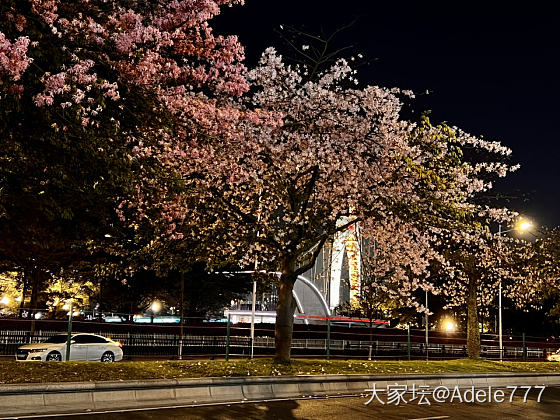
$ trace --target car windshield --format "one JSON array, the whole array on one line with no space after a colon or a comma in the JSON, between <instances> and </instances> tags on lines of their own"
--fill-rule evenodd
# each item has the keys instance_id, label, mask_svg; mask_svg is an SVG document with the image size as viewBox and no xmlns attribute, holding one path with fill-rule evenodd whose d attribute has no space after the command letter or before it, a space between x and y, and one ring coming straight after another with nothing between
<instances>
[{"instance_id":1,"label":"car windshield","mask_svg":"<svg viewBox=\"0 0 560 420\"><path fill-rule=\"evenodd\" d=\"M56 335L52 337L43 342L48 343L56 343L58 344L63 343L67 341L67 335Z\"/></svg>"}]
</instances>

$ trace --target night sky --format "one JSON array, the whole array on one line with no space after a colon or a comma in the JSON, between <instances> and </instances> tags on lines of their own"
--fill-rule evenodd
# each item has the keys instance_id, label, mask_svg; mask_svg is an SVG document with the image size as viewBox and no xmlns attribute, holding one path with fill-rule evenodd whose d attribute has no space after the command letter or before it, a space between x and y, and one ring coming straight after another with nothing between
<instances>
[{"instance_id":1,"label":"night sky","mask_svg":"<svg viewBox=\"0 0 560 420\"><path fill-rule=\"evenodd\" d=\"M553 3L524 2L520 5L510 2L492 6L475 2L386 1L354 0L333 1L303 0L246 0L246 6L227 9L212 23L217 32L237 34L246 47L247 65L253 65L266 47L279 45L281 41L274 31L282 23L316 34L328 34L356 19L354 24L337 38L339 46L354 44L353 52L364 54L367 64L360 67L358 76L364 83L412 90L419 94L413 105L416 113L431 109L432 123L444 121L489 140L498 140L514 150L513 162L521 164L521 170L497 182L497 190L519 198L510 203L511 207L532 218L536 224L549 227L560 225L559 136L556 125L560 116L560 69L559 46L560 14L553 11Z\"/></svg>"}]
</instances>

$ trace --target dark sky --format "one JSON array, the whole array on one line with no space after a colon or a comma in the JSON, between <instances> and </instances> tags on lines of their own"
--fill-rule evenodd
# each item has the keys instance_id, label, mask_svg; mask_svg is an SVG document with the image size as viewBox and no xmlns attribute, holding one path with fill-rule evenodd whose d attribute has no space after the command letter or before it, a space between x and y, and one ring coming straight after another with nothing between
<instances>
[{"instance_id":1,"label":"dark sky","mask_svg":"<svg viewBox=\"0 0 560 420\"><path fill-rule=\"evenodd\" d=\"M281 24L294 26L312 33L330 33L356 19L354 25L337 37L340 45L354 45L354 51L363 53L369 63L359 69L359 79L369 84L410 89L418 93L430 91L429 95L419 95L413 104L415 111L431 110L432 122L444 121L490 140L498 140L514 150L513 161L522 165L519 171L498 182L498 190L527 198L514 201L511 206L541 225L552 227L560 224L559 137L557 126L560 119L560 13L553 11L553 2L488 2L484 3L451 1L444 3L428 1L316 0L246 0L246 6L225 10L213 24L218 32L237 34L246 47L247 63L253 65L265 47L278 45L280 40L273 30Z\"/></svg>"}]
</instances>

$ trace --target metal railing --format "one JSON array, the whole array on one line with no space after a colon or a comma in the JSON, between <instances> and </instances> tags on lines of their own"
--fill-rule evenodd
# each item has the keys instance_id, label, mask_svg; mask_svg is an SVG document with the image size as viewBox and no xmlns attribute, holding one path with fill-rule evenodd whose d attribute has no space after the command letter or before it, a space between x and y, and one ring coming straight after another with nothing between
<instances>
[{"instance_id":1,"label":"metal railing","mask_svg":"<svg viewBox=\"0 0 560 420\"><path fill-rule=\"evenodd\" d=\"M301 338L302 333L300 330L292 340L292 354L296 357L326 357L328 352L333 358L367 358L371 349L372 359L407 359L409 354L412 359L424 358L426 353L425 343L416 341L402 341L403 336L396 334L377 335L374 340L355 339L361 334L335 333L331 339L314 337L310 338ZM150 357L173 358L178 354L180 335L173 333L106 332L98 331L100 335L107 336L121 343L126 358ZM249 357L251 341L247 335L221 335L185 334L182 340L182 354L186 357L209 357L213 358L229 356L236 357ZM17 348L23 344L40 342L55 334L60 334L64 330L38 330L33 334L25 330L0 330L0 355L13 357ZM547 354L558 349L559 343L548 343L551 345L538 347L504 346L504 358L513 360L525 357L529 360L544 360ZM431 359L442 359L466 357L466 344L435 342L428 345L428 352ZM254 345L255 356L270 356L274 350L274 338L270 336L262 336L256 335ZM489 359L499 359L499 346L486 344L481 347L481 357Z\"/></svg>"}]
</instances>

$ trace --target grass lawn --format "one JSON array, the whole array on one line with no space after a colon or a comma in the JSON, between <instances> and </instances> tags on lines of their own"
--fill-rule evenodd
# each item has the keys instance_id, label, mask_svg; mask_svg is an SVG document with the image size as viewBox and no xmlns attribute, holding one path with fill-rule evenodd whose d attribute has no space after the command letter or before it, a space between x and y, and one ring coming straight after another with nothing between
<instances>
[{"instance_id":1,"label":"grass lawn","mask_svg":"<svg viewBox=\"0 0 560 420\"><path fill-rule=\"evenodd\" d=\"M398 374L480 372L560 372L560 363L530 362L510 362L474 361L466 359L443 361L358 361L294 359L291 365L276 364L270 359L242 359L228 361L151 361L121 362L104 364L97 362L30 362L0 361L0 384L82 381L95 381L208 377L263 376L335 374Z\"/></svg>"}]
</instances>

